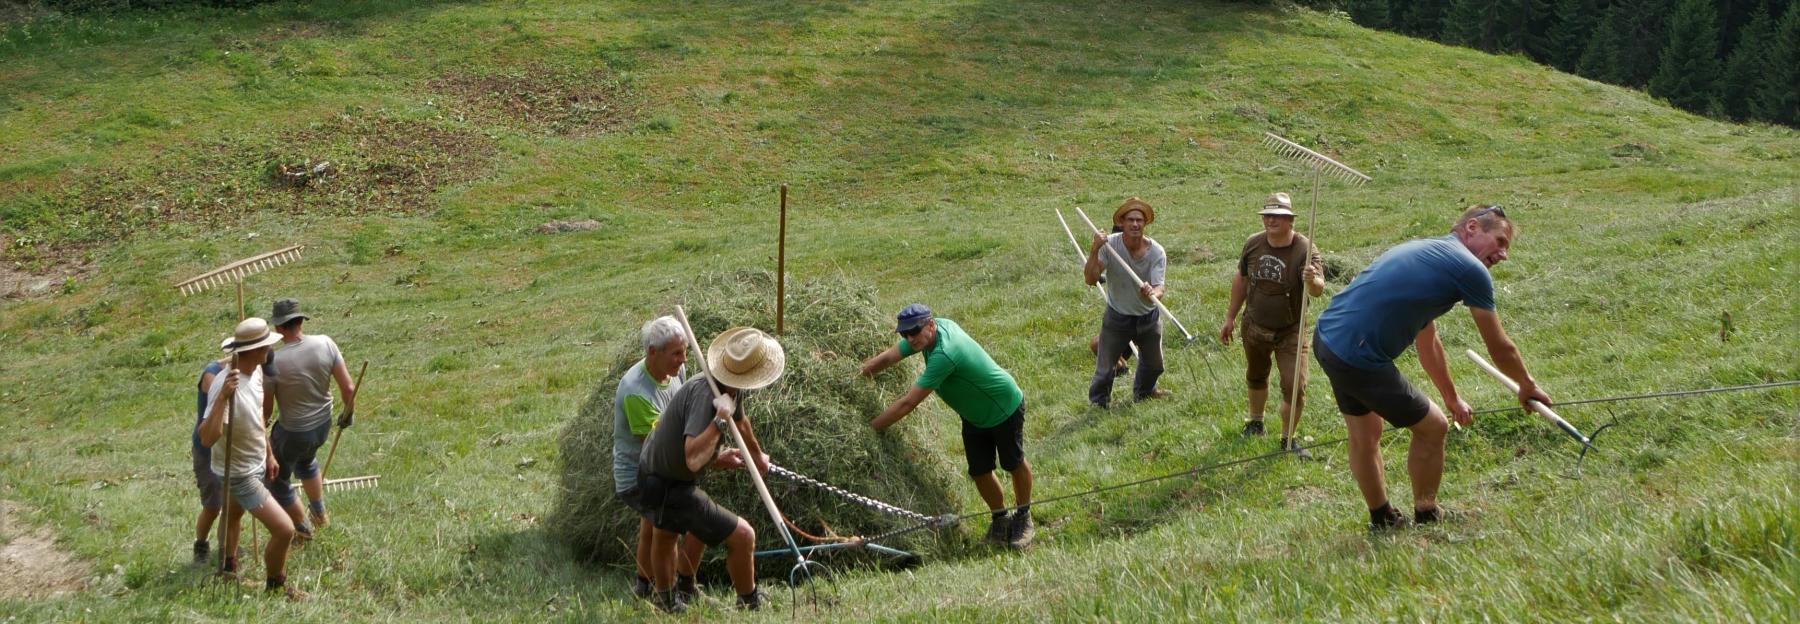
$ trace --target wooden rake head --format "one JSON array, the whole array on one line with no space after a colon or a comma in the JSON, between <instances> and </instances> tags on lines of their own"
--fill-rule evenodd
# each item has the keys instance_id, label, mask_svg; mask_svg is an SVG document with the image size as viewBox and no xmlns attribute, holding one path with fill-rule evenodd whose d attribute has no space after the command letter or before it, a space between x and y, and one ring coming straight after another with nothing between
<instances>
[{"instance_id":1,"label":"wooden rake head","mask_svg":"<svg viewBox=\"0 0 1800 624\"><path fill-rule=\"evenodd\" d=\"M239 260L178 283L174 287L184 295L191 295L203 292L217 286L239 283L247 277L300 259L304 245L295 245L286 248Z\"/></svg>"},{"instance_id":2,"label":"wooden rake head","mask_svg":"<svg viewBox=\"0 0 1800 624\"><path fill-rule=\"evenodd\" d=\"M1370 177L1342 163L1272 133L1265 132L1263 142L1281 156L1301 162L1328 176L1356 185L1360 185L1371 180Z\"/></svg>"},{"instance_id":3,"label":"wooden rake head","mask_svg":"<svg viewBox=\"0 0 1800 624\"><path fill-rule=\"evenodd\" d=\"M326 491L343 491L361 489L370 489L379 486L379 474L355 477L324 480L322 488Z\"/></svg>"}]
</instances>

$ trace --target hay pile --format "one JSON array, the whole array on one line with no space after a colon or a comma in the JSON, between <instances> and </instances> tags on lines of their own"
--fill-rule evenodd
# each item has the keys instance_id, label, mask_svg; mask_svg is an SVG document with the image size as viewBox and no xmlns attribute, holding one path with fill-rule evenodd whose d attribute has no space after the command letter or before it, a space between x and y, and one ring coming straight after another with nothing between
<instances>
[{"instance_id":1,"label":"hay pile","mask_svg":"<svg viewBox=\"0 0 1800 624\"><path fill-rule=\"evenodd\" d=\"M774 463L837 486L920 513L939 514L955 508L948 488L961 482L953 465L918 441L915 427L898 427L878 436L867 425L888 402L905 391L913 374L885 375L873 381L856 376L861 360L893 344L890 314L874 308L872 289L836 276L804 282L790 278L783 345L787 355L787 370L777 384L751 394L746 405L761 442ZM614 500L612 472L612 403L618 378L644 354L634 332L615 352L610 368L560 435L561 487L556 506L546 528L585 559L630 567L638 517ZM765 270L706 274L677 289L667 309L681 301L703 346L729 326L748 325L772 332L774 315L773 275ZM828 526L842 536L871 535L907 525L907 520L879 513L830 494L771 475L767 479L772 494L787 516L808 532L824 536ZM708 473L701 484L716 501L750 521L757 531L759 548L772 548L781 543L749 480L742 470ZM922 531L889 546L929 552L941 545L932 531ZM759 573L785 575L791 556L759 561ZM722 548L709 551L710 565L721 566ZM700 366L690 355L689 372L697 374Z\"/></svg>"}]
</instances>

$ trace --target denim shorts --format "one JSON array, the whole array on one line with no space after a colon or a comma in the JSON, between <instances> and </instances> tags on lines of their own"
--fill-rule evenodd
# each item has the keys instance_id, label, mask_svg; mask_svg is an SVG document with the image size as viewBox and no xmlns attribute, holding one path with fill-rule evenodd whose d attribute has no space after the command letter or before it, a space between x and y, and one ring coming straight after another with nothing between
<instances>
[{"instance_id":1,"label":"denim shorts","mask_svg":"<svg viewBox=\"0 0 1800 624\"><path fill-rule=\"evenodd\" d=\"M233 475L231 479L230 491L236 503L246 511L253 511L270 498L270 494L264 483L265 471L259 470L252 474L246 475Z\"/></svg>"}]
</instances>

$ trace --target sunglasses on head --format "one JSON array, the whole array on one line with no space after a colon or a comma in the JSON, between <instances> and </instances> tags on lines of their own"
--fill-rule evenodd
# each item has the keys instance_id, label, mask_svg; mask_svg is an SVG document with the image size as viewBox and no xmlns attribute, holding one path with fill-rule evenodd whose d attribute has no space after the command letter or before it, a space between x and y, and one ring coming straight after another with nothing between
<instances>
[{"instance_id":1,"label":"sunglasses on head","mask_svg":"<svg viewBox=\"0 0 1800 624\"><path fill-rule=\"evenodd\" d=\"M1494 204L1475 213L1469 218L1476 219L1490 213L1494 214L1502 218L1509 218L1503 209L1502 205Z\"/></svg>"}]
</instances>

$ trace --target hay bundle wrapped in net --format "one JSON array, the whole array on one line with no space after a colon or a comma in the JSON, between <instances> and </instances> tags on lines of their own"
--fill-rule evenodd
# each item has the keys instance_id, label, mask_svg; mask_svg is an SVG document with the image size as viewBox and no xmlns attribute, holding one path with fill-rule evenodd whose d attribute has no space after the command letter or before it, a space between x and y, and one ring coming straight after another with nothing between
<instances>
[{"instance_id":1,"label":"hay bundle wrapped in net","mask_svg":"<svg viewBox=\"0 0 1800 624\"><path fill-rule=\"evenodd\" d=\"M873 381L856 376L861 360L894 344L890 316L874 308L872 289L836 276L808 281L790 280L783 346L787 356L785 373L773 386L750 393L745 406L764 448L774 463L830 484L919 513L940 514L954 509L949 487L959 481L948 460L919 443L917 428L897 428L878 435L867 425L889 401L906 391L911 375L885 375ZM584 558L630 567L639 516L615 501L612 474L612 404L618 379L644 354L634 331L615 353L609 369L560 436L561 489L547 528ZM702 346L728 327L746 325L772 332L774 315L773 275L765 270L705 274L679 289L664 314L682 302ZM908 525L910 521L878 512L817 489L768 474L766 480L779 507L796 524L813 535L871 535ZM701 484L715 501L748 520L757 531L759 548L777 547L781 540L744 471L710 471ZM928 552L941 545L931 531L921 531L889 546ZM758 561L762 574L785 573L792 557L782 556ZM689 374L699 374L700 366L690 354ZM708 553L716 566L723 550Z\"/></svg>"}]
</instances>

